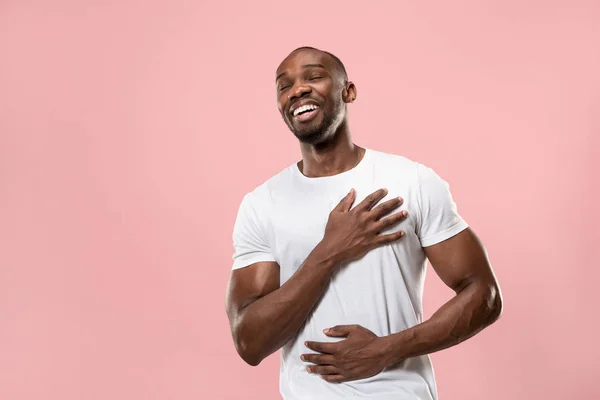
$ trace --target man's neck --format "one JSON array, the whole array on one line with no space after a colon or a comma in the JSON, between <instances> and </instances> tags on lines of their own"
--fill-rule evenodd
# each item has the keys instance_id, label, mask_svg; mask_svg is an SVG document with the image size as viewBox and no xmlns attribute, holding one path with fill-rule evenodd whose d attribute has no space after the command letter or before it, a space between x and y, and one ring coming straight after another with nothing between
<instances>
[{"instance_id":1,"label":"man's neck","mask_svg":"<svg viewBox=\"0 0 600 400\"><path fill-rule=\"evenodd\" d=\"M298 163L299 168L306 177L319 177L336 175L347 171L355 167L361 160L365 150L352 142L350 135L341 133L337 135L329 142L317 145L301 143L301 149L303 160Z\"/></svg>"}]
</instances>

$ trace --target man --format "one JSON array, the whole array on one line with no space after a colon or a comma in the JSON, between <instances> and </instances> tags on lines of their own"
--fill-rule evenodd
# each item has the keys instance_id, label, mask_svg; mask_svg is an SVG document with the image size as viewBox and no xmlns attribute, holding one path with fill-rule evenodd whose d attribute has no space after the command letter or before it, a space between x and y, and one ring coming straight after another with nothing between
<instances>
[{"instance_id":1,"label":"man","mask_svg":"<svg viewBox=\"0 0 600 400\"><path fill-rule=\"evenodd\" d=\"M345 68L337 56L312 48L300 48L292 52L278 67L276 77L278 108L285 122L300 142L302 160L290 166L245 196L240 207L234 229L234 263L225 301L237 352L250 365L257 365L266 357L281 348L280 392L285 400L362 398L379 400L400 399L437 399L434 375L428 354L454 345L472 336L496 320L502 309L501 293L484 249L473 232L458 214L447 184L433 170L403 157L363 148L352 143L347 117L347 105L357 98L356 86L348 80ZM427 258L440 278L457 294L423 323L421 298Z\"/></svg>"}]
</instances>

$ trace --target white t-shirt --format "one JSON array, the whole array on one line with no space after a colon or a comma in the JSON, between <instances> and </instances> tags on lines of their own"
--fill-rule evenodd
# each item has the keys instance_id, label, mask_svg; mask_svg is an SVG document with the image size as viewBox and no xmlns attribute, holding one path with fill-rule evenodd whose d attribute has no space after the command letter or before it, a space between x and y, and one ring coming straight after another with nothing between
<instances>
[{"instance_id":1,"label":"white t-shirt","mask_svg":"<svg viewBox=\"0 0 600 400\"><path fill-rule=\"evenodd\" d=\"M270 179L245 196L239 209L233 235L234 248L233 269L242 268L261 261L274 261L279 264L281 285L289 279L323 237L329 213L353 187L356 191L355 206L371 193L381 188L388 188L388 195L377 204L401 195L405 203L397 210L408 210L408 218L385 233L403 229L407 234L397 242L374 249L359 260L347 263L334 275L322 299L314 309L297 335L281 349L280 392L285 400L323 400L361 398L376 400L438 399L433 371L429 356L412 357L370 378L338 384L330 383L306 371L308 364L300 360L301 354L313 352L304 346L305 341L334 342L342 339L327 337L322 330L336 325L359 324L380 336L397 333L422 322L422 295L427 261L422 249L447 239L466 229L468 225L458 214L447 183L431 169L404 157L367 149L362 159L354 169L332 176L315 178L304 177L295 163Z\"/></svg>"}]
</instances>

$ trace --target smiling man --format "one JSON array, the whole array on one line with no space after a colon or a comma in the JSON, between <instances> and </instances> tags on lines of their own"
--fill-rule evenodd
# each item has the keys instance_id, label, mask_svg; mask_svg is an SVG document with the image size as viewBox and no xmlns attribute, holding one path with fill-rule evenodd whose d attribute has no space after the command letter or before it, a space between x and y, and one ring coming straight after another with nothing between
<instances>
[{"instance_id":1,"label":"smiling man","mask_svg":"<svg viewBox=\"0 0 600 400\"><path fill-rule=\"evenodd\" d=\"M347 106L357 98L357 87L351 82L341 61L330 53L305 47L293 51L279 66L276 73L277 104L284 121L299 141L303 160L289 166L245 196L240 206L233 232L233 269L227 291L226 304L235 346L241 357L251 365L258 365L264 358L281 348L280 391L285 400L308 399L313 400L359 398L381 400L438 399L432 366L428 354L458 344L494 322L500 316L502 305L500 290L482 244L458 213L447 184L431 169L404 157L357 146L352 141L347 116ZM456 294L429 319L423 322L421 301L427 258L437 274Z\"/></svg>"}]
</instances>

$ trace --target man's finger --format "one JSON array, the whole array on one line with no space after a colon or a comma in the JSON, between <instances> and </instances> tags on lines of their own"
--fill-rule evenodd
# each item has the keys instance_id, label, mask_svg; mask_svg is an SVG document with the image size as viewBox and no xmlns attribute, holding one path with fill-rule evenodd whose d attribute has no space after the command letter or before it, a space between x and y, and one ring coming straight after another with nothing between
<instances>
[{"instance_id":1,"label":"man's finger","mask_svg":"<svg viewBox=\"0 0 600 400\"><path fill-rule=\"evenodd\" d=\"M301 356L301 360L305 362L308 362L319 365L330 365L334 364L334 358L332 355L328 354L304 354Z\"/></svg>"},{"instance_id":2,"label":"man's finger","mask_svg":"<svg viewBox=\"0 0 600 400\"><path fill-rule=\"evenodd\" d=\"M361 211L369 211L382 199L386 196L388 192L387 189L383 188L376 191L369 195L360 203L354 208Z\"/></svg>"},{"instance_id":3,"label":"man's finger","mask_svg":"<svg viewBox=\"0 0 600 400\"><path fill-rule=\"evenodd\" d=\"M328 374L330 375L321 375L321 378L327 381L328 382L335 383L339 383L344 382L347 380L343 375L337 374L332 374L334 375Z\"/></svg>"},{"instance_id":4,"label":"man's finger","mask_svg":"<svg viewBox=\"0 0 600 400\"><path fill-rule=\"evenodd\" d=\"M305 341L305 346L314 351L321 353L328 354L332 354L334 353L337 346L336 343L317 342L307 341L306 343Z\"/></svg>"},{"instance_id":5,"label":"man's finger","mask_svg":"<svg viewBox=\"0 0 600 400\"><path fill-rule=\"evenodd\" d=\"M381 232L396 225L407 218L409 211L403 210L392 215L387 217L380 220L376 223L376 228L378 232Z\"/></svg>"},{"instance_id":6,"label":"man's finger","mask_svg":"<svg viewBox=\"0 0 600 400\"><path fill-rule=\"evenodd\" d=\"M354 325L339 325L334 327L330 328L324 330L324 332L327 336L334 337L347 337L356 326Z\"/></svg>"},{"instance_id":7,"label":"man's finger","mask_svg":"<svg viewBox=\"0 0 600 400\"><path fill-rule=\"evenodd\" d=\"M371 210L375 220L378 220L388 215L388 214L402 205L404 201L401 197L397 197L387 201L375 207Z\"/></svg>"},{"instance_id":8,"label":"man's finger","mask_svg":"<svg viewBox=\"0 0 600 400\"><path fill-rule=\"evenodd\" d=\"M351 207L355 199L355 190L351 189L349 193L342 199L334 209L334 211L345 212L347 212Z\"/></svg>"},{"instance_id":9,"label":"man's finger","mask_svg":"<svg viewBox=\"0 0 600 400\"><path fill-rule=\"evenodd\" d=\"M322 375L339 375L341 371L336 367L332 365L317 365L315 366L311 366L307 367L307 371L311 373L314 373Z\"/></svg>"},{"instance_id":10,"label":"man's finger","mask_svg":"<svg viewBox=\"0 0 600 400\"><path fill-rule=\"evenodd\" d=\"M405 232L403 230L399 230L399 231L384 235L380 235L377 241L380 245L387 244L395 242L399 240L404 236L405 236Z\"/></svg>"}]
</instances>

